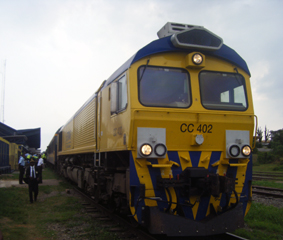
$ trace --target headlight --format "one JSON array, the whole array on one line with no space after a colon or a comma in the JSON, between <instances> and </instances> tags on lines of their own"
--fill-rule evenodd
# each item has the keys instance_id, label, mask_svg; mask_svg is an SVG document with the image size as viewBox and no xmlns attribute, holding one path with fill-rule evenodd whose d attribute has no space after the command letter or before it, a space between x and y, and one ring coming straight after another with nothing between
<instances>
[{"instance_id":1,"label":"headlight","mask_svg":"<svg viewBox=\"0 0 283 240\"><path fill-rule=\"evenodd\" d=\"M244 145L242 148L242 154L246 157L250 156L251 152L251 147L247 145Z\"/></svg>"},{"instance_id":2,"label":"headlight","mask_svg":"<svg viewBox=\"0 0 283 240\"><path fill-rule=\"evenodd\" d=\"M236 157L240 154L240 150L239 146L235 145L233 145L229 148L229 152L230 156L235 157Z\"/></svg>"},{"instance_id":3,"label":"headlight","mask_svg":"<svg viewBox=\"0 0 283 240\"><path fill-rule=\"evenodd\" d=\"M199 54L197 53L193 55L192 59L194 64L199 65L203 62L203 57Z\"/></svg>"},{"instance_id":4,"label":"headlight","mask_svg":"<svg viewBox=\"0 0 283 240\"><path fill-rule=\"evenodd\" d=\"M144 156L149 156L152 152L152 148L150 144L143 144L140 149L141 154Z\"/></svg>"},{"instance_id":5,"label":"headlight","mask_svg":"<svg viewBox=\"0 0 283 240\"><path fill-rule=\"evenodd\" d=\"M154 149L154 153L158 156L164 156L166 154L167 150L166 146L163 144L157 144Z\"/></svg>"}]
</instances>

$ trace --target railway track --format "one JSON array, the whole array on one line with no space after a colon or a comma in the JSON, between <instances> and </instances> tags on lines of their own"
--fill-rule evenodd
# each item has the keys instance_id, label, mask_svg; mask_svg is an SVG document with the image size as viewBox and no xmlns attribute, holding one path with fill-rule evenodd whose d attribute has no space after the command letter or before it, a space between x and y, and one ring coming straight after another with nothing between
<instances>
[{"instance_id":1,"label":"railway track","mask_svg":"<svg viewBox=\"0 0 283 240\"><path fill-rule=\"evenodd\" d=\"M275 181L283 181L283 178L281 177L275 177L261 176L255 176L253 175L252 179L255 180L260 180Z\"/></svg>"},{"instance_id":2,"label":"railway track","mask_svg":"<svg viewBox=\"0 0 283 240\"><path fill-rule=\"evenodd\" d=\"M159 240L249 240L245 238L243 238L234 234L230 233L226 232L228 233L223 234L210 236L202 237L169 237L163 238L165 237L156 238Z\"/></svg>"},{"instance_id":3,"label":"railway track","mask_svg":"<svg viewBox=\"0 0 283 240\"><path fill-rule=\"evenodd\" d=\"M258 171L254 171L253 174L254 176L254 174L259 175L264 175L267 176L265 175L272 176L279 176L283 177L283 173L279 172L266 172Z\"/></svg>"},{"instance_id":4,"label":"railway track","mask_svg":"<svg viewBox=\"0 0 283 240\"><path fill-rule=\"evenodd\" d=\"M283 181L283 173L279 173L263 172L254 172L252 177L254 181L255 180L266 180L281 181L279 180Z\"/></svg>"},{"instance_id":5,"label":"railway track","mask_svg":"<svg viewBox=\"0 0 283 240\"><path fill-rule=\"evenodd\" d=\"M274 188L258 186L253 186L252 189L253 194L261 195L270 197L279 198L283 198L283 189Z\"/></svg>"},{"instance_id":6,"label":"railway track","mask_svg":"<svg viewBox=\"0 0 283 240\"><path fill-rule=\"evenodd\" d=\"M155 236L151 235L141 229L134 226L127 220L119 216L103 206L97 203L91 198L78 189L76 188L72 188L82 199L82 204L88 214L95 219L101 222L101 227L106 228L111 232L115 232L115 234L119 235L121 239L125 239L150 240L206 240L248 240L237 236L231 233L229 233L218 235L206 237L177 237Z\"/></svg>"},{"instance_id":7,"label":"railway track","mask_svg":"<svg viewBox=\"0 0 283 240\"><path fill-rule=\"evenodd\" d=\"M76 188L72 188L83 200L82 204L86 210L87 213L96 220L101 221L101 227L106 228L109 232L114 232L122 239L127 239L150 240L156 240L156 238L137 228L130 223L130 222L114 213L110 210L97 203L91 198Z\"/></svg>"}]
</instances>

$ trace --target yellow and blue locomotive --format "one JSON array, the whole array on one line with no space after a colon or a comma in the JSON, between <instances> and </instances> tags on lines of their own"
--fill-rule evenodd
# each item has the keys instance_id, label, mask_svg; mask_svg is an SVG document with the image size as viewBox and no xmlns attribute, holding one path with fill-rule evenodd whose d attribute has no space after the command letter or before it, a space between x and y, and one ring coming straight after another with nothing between
<instances>
[{"instance_id":1,"label":"yellow and blue locomotive","mask_svg":"<svg viewBox=\"0 0 283 240\"><path fill-rule=\"evenodd\" d=\"M233 231L237 228L243 226L245 216L250 208L252 195L251 188L252 172L251 146L253 141L254 115L250 81L250 73L246 63L234 50L223 44L222 39L203 27L184 24L168 23L158 32L159 38L142 48L110 76L66 124L57 131L47 150L48 155L47 159L65 176L76 182L78 186L116 211L126 212L131 218L154 234L165 234L169 236L204 236Z\"/></svg>"}]
</instances>

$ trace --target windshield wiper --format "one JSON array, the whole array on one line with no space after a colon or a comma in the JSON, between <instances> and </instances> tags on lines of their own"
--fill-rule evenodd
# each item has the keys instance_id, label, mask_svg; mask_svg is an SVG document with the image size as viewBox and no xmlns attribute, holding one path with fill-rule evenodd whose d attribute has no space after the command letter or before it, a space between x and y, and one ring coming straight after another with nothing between
<instances>
[{"instance_id":1,"label":"windshield wiper","mask_svg":"<svg viewBox=\"0 0 283 240\"><path fill-rule=\"evenodd\" d=\"M142 74L139 80L140 82L142 79L146 69L148 66L150 59L148 59L146 65L143 70Z\"/></svg>"}]
</instances>

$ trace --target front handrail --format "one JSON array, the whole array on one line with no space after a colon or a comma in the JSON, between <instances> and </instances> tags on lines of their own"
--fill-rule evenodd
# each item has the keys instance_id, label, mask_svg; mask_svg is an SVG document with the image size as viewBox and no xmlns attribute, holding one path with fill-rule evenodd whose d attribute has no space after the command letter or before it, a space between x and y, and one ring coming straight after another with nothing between
<instances>
[{"instance_id":1,"label":"front handrail","mask_svg":"<svg viewBox=\"0 0 283 240\"><path fill-rule=\"evenodd\" d=\"M253 137L254 142L253 140L252 150L253 149L254 149L256 145L256 138L258 123L258 117L255 115L254 114L255 122L256 122L255 127L255 131Z\"/></svg>"}]
</instances>

